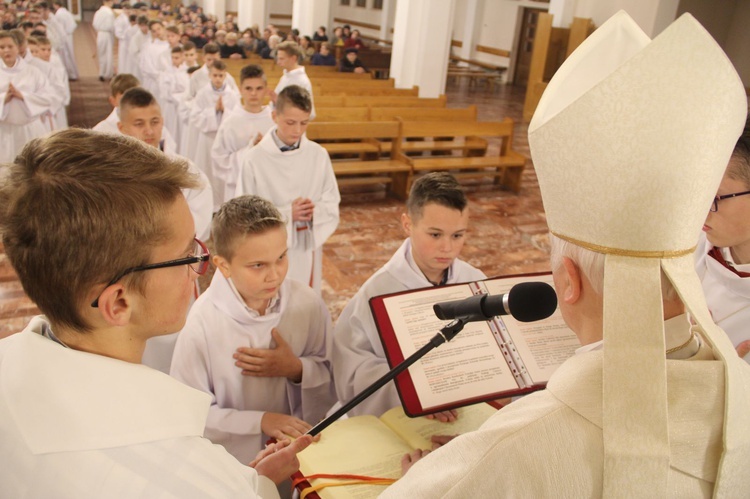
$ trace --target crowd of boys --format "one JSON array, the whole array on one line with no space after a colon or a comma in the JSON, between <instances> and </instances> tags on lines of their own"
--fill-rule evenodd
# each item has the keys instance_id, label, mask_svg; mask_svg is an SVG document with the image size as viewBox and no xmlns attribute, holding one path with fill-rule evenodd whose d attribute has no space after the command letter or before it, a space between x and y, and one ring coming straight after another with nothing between
<instances>
[{"instance_id":1,"label":"crowd of boys","mask_svg":"<svg viewBox=\"0 0 750 499\"><path fill-rule=\"evenodd\" d=\"M321 297L322 247L338 226L340 196L328 153L304 134L314 114L313 98L298 63L302 55L294 41L277 45L288 78L271 92L259 65L242 68L239 89L227 73L218 44L204 45L204 64L189 74L184 58L195 47L180 45L180 31L155 20L147 24L149 39L140 47L139 76L121 72L110 81L112 114L92 131L68 129L42 139L31 137L18 156L3 159L10 171L0 192L0 224L6 251L27 292L44 313L19 334L0 342L0 435L13 465L0 470L0 489L12 496L59 496L59 477L66 472L65 497L154 495L225 497L289 493L284 481L298 466L295 455L313 441L303 434L338 402L347 402L389 369L367 302L375 295L483 279L483 272L458 258L469 233L469 206L461 185L449 173L430 173L415 179L400 222L407 237L389 261L362 286L334 324ZM601 193L603 210L575 211L555 173L550 151L560 125L544 111L551 99L567 102L564 90L554 86L532 122L543 193L550 217L554 277L565 319L584 345L544 392L514 403L476 433L444 442L446 449L412 454L404 460L405 477L387 492L393 496L484 495L494 466L508 478L501 484L509 495L543 495L557 488L575 496L651 487L661 496L745 490L740 478L727 478L750 453L750 439L737 429L735 415L748 406L748 367L735 357L747 354L748 272L750 165L747 124L735 146L740 113L732 113L730 131L711 147L709 170L695 160L678 163L687 171L705 176L705 183L677 182L691 175L655 176L653 182L709 201L713 183L730 162L706 220L696 258L714 319L728 330L732 356L694 294L697 282L671 261L701 215L695 209L649 233L636 215L612 227L577 222L622 211ZM672 445L697 454L686 462L670 459L670 442L642 462L631 463L604 441L617 419L602 418L601 382L627 382L610 376L615 347L602 351L603 340L618 346L618 317L602 309L607 296L620 296L604 273L605 265L629 283L642 267L621 258L655 260L655 272L644 272L644 308L657 313L643 318L644 345L660 333L667 343L661 382L685 397L671 397L667 428L705 424L711 433L698 446L692 435L670 435ZM692 38L729 95L736 95L736 86L710 42L687 20L669 33L678 41ZM351 413L379 415L400 403L391 383ZM583 46L591 47L613 31L630 35L634 25L620 16ZM679 95L661 94L658 106L680 127ZM675 62L676 94L694 95L702 82L687 82ZM672 53L654 41L659 70L671 71ZM212 263L216 269L209 288L198 297L196 280ZM705 102L689 116L711 117L730 107ZM708 380L717 383L716 396L696 398ZM542 454L558 458L559 466L539 471ZM454 421L458 414L450 411L430 416L442 422ZM35 49L43 60L50 48L37 36ZM571 460L554 447L575 448L582 454ZM717 439L722 431L736 446L723 450ZM635 33L633 45L647 53L651 46ZM535 470L541 481L522 479L522 469ZM65 250L72 237L78 245L75 259ZM655 201L647 207L657 216L666 204ZM644 237L660 250L640 251ZM633 472L648 476L639 483L627 483ZM686 335L689 340L675 349L668 342ZM632 176L621 175L622 189L631 189ZM623 71L623 85L642 86ZM678 360L692 360L693 369L686 373ZM672 334L665 319L682 320ZM49 70L45 77L59 85L62 78ZM511 463L525 445L524 460ZM624 317L638 326L641 317L630 315ZM646 59L646 73L657 64ZM691 327L684 309L697 321Z\"/></svg>"}]
</instances>

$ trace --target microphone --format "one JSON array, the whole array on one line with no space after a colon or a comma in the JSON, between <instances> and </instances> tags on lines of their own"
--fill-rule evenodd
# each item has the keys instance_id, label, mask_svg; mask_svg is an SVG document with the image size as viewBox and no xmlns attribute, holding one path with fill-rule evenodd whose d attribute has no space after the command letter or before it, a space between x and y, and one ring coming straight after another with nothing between
<instances>
[{"instance_id":1,"label":"microphone","mask_svg":"<svg viewBox=\"0 0 750 499\"><path fill-rule=\"evenodd\" d=\"M525 282L514 285L507 294L499 295L480 294L465 299L434 304L433 308L435 315L442 320L448 320L460 318L467 322L486 321L500 315L509 315L521 322L531 322L544 319L552 315L557 307L557 299L555 291L549 284L542 282Z\"/></svg>"}]
</instances>

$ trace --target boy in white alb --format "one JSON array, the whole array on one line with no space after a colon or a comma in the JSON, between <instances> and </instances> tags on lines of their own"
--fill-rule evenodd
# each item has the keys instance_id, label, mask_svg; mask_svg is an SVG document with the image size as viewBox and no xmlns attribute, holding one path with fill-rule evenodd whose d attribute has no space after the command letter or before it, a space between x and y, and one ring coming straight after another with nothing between
<instances>
[{"instance_id":1,"label":"boy in white alb","mask_svg":"<svg viewBox=\"0 0 750 499\"><path fill-rule=\"evenodd\" d=\"M158 79L160 74L168 69L170 62L170 44L167 40L167 33L161 21L155 20L149 21L149 29L151 33L151 40L145 44L140 53L140 63L141 80L142 86L153 94L158 98Z\"/></svg>"},{"instance_id":2,"label":"boy in white alb","mask_svg":"<svg viewBox=\"0 0 750 499\"><path fill-rule=\"evenodd\" d=\"M329 156L325 149L318 144L308 140L304 134L309 121L312 105L309 93L299 86L293 85L286 88L279 94L273 116L276 126L269 131L258 144L246 152L237 184L237 195L249 193L259 195L273 202L287 221L289 256L290 263L289 277L309 285L320 293L322 276L322 245L334 232L338 224L340 195Z\"/></svg>"},{"instance_id":3,"label":"boy in white alb","mask_svg":"<svg viewBox=\"0 0 750 499\"><path fill-rule=\"evenodd\" d=\"M314 119L316 114L315 110L312 86L311 82L305 71L305 67L300 64L304 56L302 50L296 42L291 41L287 41L279 44L277 48L276 62L278 66L283 67L283 73L275 89L270 95L272 103L275 104L278 95L286 86L295 85L302 87L310 93L310 98L312 103L310 119Z\"/></svg>"},{"instance_id":4,"label":"boy in white alb","mask_svg":"<svg viewBox=\"0 0 750 499\"><path fill-rule=\"evenodd\" d=\"M154 96L140 86L126 91L120 102L120 119L118 126L121 133L135 138L163 151L168 156L181 159L171 150L165 150L161 135L163 128L163 119L159 105ZM207 179L189 160L187 163L189 172L199 178L200 188L182 190L193 218L196 237L206 241L210 235L210 225L213 205L211 189ZM178 332L149 339L141 361L148 366L166 373L169 369Z\"/></svg>"},{"instance_id":5,"label":"boy in white alb","mask_svg":"<svg viewBox=\"0 0 750 499\"><path fill-rule=\"evenodd\" d=\"M179 139L181 132L181 122L179 114L179 104L182 97L187 91L189 86L189 76L187 73L183 48L178 46L171 49L171 64L168 70L160 74L159 79L159 93L161 96L160 102L165 122L165 127L175 139ZM179 142L177 146L179 151Z\"/></svg>"},{"instance_id":6,"label":"boy in white alb","mask_svg":"<svg viewBox=\"0 0 750 499\"><path fill-rule=\"evenodd\" d=\"M457 258L465 242L468 229L469 214L466 197L455 179L449 173L430 173L418 179L412 187L401 222L408 237L388 262L367 280L343 310L336 324L333 343L332 360L335 384L339 400L344 404L388 372L389 368L369 305L369 299L375 296L425 287L474 281L487 278L481 271ZM393 407L401 405L394 383L389 383L351 411L350 415L380 415ZM447 411L433 416L442 422L455 419L455 412Z\"/></svg>"},{"instance_id":7,"label":"boy in white alb","mask_svg":"<svg viewBox=\"0 0 750 499\"><path fill-rule=\"evenodd\" d=\"M99 67L99 80L103 81L112 77L114 72L114 60L113 56L114 40L114 29L115 15L112 9L113 0L104 0L101 7L97 10L92 21L92 25L97 33L97 38L96 42Z\"/></svg>"},{"instance_id":8,"label":"boy in white alb","mask_svg":"<svg viewBox=\"0 0 750 499\"><path fill-rule=\"evenodd\" d=\"M126 40L126 33L130 26L130 7L128 3L124 2L120 5L121 10L115 19L114 26L114 35L117 40L117 73L126 72L128 46Z\"/></svg>"},{"instance_id":9,"label":"boy in white alb","mask_svg":"<svg viewBox=\"0 0 750 499\"><path fill-rule=\"evenodd\" d=\"M68 127L66 108L70 102L70 91L67 73L63 65L56 65L51 63L52 46L49 40L44 37L30 37L28 41L29 43L29 48L34 56L47 64L48 69L47 75L53 95L50 101L55 103L51 107L52 119L51 128L54 130L64 129Z\"/></svg>"},{"instance_id":10,"label":"boy in white alb","mask_svg":"<svg viewBox=\"0 0 750 499\"><path fill-rule=\"evenodd\" d=\"M739 355L750 363L750 121L748 121L735 147L710 212L703 227L703 232L697 248L696 270L701 280L707 303L713 319L729 336Z\"/></svg>"},{"instance_id":11,"label":"boy in white alb","mask_svg":"<svg viewBox=\"0 0 750 499\"><path fill-rule=\"evenodd\" d=\"M223 120L217 132L211 154L213 161L213 178L215 182L221 182L224 186L224 202L228 201L235 196L237 178L240 171L242 156L246 150L259 142L262 138L274 125L270 107L263 105L263 100L266 94L267 87L266 78L262 68L256 64L243 67L240 73L240 92L242 99L242 106L238 106L227 116Z\"/></svg>"},{"instance_id":12,"label":"boy in white alb","mask_svg":"<svg viewBox=\"0 0 750 499\"><path fill-rule=\"evenodd\" d=\"M135 26L128 29L132 31L128 34L129 38L127 58L127 71L122 72L130 73L140 80L142 76L140 65L141 56L143 51L147 46L151 39L148 24L148 18L145 16L138 16Z\"/></svg>"},{"instance_id":13,"label":"boy in white alb","mask_svg":"<svg viewBox=\"0 0 750 499\"><path fill-rule=\"evenodd\" d=\"M240 97L236 87L232 87L226 82L234 78L227 78L226 64L220 60L215 60L210 67L209 71L210 83L198 92L193 102L190 117L191 122L198 132L194 156L191 158L208 177L213 186L214 210L218 210L224 197L223 186L218 181L214 183L211 152L218 128L223 120L223 116L239 106Z\"/></svg>"},{"instance_id":14,"label":"boy in white alb","mask_svg":"<svg viewBox=\"0 0 750 499\"><path fill-rule=\"evenodd\" d=\"M326 305L307 286L285 278L288 266L285 222L276 208L268 201L256 196L241 196L223 205L213 220L213 239L216 251L213 261L218 269L207 291L196 300L177 341L170 374L179 380L213 396L204 435L214 442L221 444L241 462L248 462L264 445L268 438L298 437L320 420L335 401L328 361L328 348L331 325Z\"/></svg>"}]
</instances>

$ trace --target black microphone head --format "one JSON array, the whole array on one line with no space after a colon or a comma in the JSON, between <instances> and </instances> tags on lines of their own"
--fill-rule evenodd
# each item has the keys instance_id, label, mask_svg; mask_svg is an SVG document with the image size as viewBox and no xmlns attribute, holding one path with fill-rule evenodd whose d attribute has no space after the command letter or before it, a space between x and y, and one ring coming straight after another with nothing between
<instances>
[{"instance_id":1,"label":"black microphone head","mask_svg":"<svg viewBox=\"0 0 750 499\"><path fill-rule=\"evenodd\" d=\"M552 315L557 307L557 300L556 293L553 287L546 283L542 282L524 282L513 286L508 294L508 307L512 316L517 320L523 322L531 322L544 319Z\"/></svg>"}]
</instances>

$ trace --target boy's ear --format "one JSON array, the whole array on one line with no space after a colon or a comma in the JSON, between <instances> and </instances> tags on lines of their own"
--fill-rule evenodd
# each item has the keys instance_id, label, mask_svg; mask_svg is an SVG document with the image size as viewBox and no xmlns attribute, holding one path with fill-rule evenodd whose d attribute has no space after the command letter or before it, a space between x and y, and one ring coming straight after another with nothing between
<instances>
[{"instance_id":1,"label":"boy's ear","mask_svg":"<svg viewBox=\"0 0 750 499\"><path fill-rule=\"evenodd\" d=\"M108 101L113 108L118 106L116 105L118 104L116 98L110 95L108 98Z\"/></svg>"},{"instance_id":2,"label":"boy's ear","mask_svg":"<svg viewBox=\"0 0 750 499\"><path fill-rule=\"evenodd\" d=\"M272 111L272 120L276 123L277 121L278 115L275 109L273 110Z\"/></svg>"},{"instance_id":3,"label":"boy's ear","mask_svg":"<svg viewBox=\"0 0 750 499\"><path fill-rule=\"evenodd\" d=\"M101 316L108 325L113 326L124 326L128 324L132 311L132 305L126 289L122 284L117 283L109 286L99 295L98 302L98 310Z\"/></svg>"},{"instance_id":4,"label":"boy's ear","mask_svg":"<svg viewBox=\"0 0 750 499\"><path fill-rule=\"evenodd\" d=\"M231 277L231 273L229 265L229 261L225 258L219 255L213 255L212 260L217 269L218 269L226 279Z\"/></svg>"},{"instance_id":5,"label":"boy's ear","mask_svg":"<svg viewBox=\"0 0 750 499\"><path fill-rule=\"evenodd\" d=\"M411 235L412 223L411 217L407 214L409 213L404 212L401 216L401 221L402 227L405 233L409 236Z\"/></svg>"}]
</instances>

